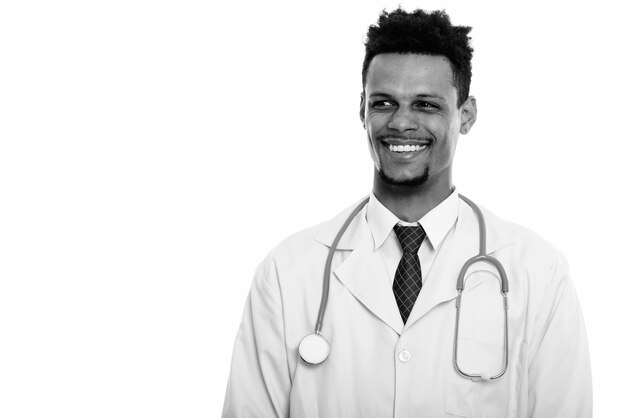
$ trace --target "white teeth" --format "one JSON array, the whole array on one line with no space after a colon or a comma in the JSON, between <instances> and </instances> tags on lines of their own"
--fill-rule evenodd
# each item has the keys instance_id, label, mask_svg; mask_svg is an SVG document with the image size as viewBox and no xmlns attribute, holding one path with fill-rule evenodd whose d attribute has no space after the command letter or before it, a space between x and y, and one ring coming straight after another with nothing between
<instances>
[{"instance_id":1,"label":"white teeth","mask_svg":"<svg viewBox=\"0 0 626 418\"><path fill-rule=\"evenodd\" d=\"M395 145L389 144L388 147L392 152L412 152L419 151L425 148L427 146L423 145Z\"/></svg>"}]
</instances>

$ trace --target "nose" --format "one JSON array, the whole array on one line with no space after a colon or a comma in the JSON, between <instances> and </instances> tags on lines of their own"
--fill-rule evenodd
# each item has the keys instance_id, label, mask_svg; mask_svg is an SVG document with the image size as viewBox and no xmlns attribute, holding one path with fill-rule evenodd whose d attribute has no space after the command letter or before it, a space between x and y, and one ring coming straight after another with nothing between
<instances>
[{"instance_id":1,"label":"nose","mask_svg":"<svg viewBox=\"0 0 626 418\"><path fill-rule=\"evenodd\" d=\"M419 125L416 117L407 109L398 108L392 115L387 125L388 129L394 130L400 132L409 131L418 129Z\"/></svg>"}]
</instances>

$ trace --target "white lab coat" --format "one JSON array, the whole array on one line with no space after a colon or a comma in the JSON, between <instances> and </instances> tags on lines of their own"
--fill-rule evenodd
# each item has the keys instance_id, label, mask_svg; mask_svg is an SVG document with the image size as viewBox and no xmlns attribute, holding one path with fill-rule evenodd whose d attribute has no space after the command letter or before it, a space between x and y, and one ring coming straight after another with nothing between
<instances>
[{"instance_id":1,"label":"white lab coat","mask_svg":"<svg viewBox=\"0 0 626 418\"><path fill-rule=\"evenodd\" d=\"M478 224L471 208L462 202L457 223L442 243L407 323L403 325L384 264L375 246L363 209L341 239L333 264L329 299L322 331L332 348L326 362L312 367L299 359L298 346L302 338L314 330L321 295L324 264L333 239L352 208L347 209L332 220L287 238L258 266L235 344L222 417L352 418L357 417L507 417L584 418L592 416L591 374L586 335L582 316L565 259L553 247L527 229L504 221L483 209L487 227L487 251L504 265L510 282L509 305L509 364L505 376L493 382L473 382L459 375L453 368L456 280L464 261L478 253ZM464 371L496 374L503 362L503 304L493 267L483 264L470 268L463 297L459 344L459 364Z\"/></svg>"}]
</instances>

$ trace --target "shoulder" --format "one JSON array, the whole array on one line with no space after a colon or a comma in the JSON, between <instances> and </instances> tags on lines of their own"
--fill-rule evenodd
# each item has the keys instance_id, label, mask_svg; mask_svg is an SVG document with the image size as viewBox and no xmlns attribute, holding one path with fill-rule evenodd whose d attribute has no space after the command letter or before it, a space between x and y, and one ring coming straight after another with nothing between
<instances>
[{"instance_id":1,"label":"shoulder","mask_svg":"<svg viewBox=\"0 0 626 418\"><path fill-rule=\"evenodd\" d=\"M503 251L506 249L514 254L516 259L521 260L530 268L537 269L544 271L549 270L553 270L560 266L567 269L567 263L565 258L561 251L552 243L540 234L523 225L503 219L486 208L481 207L485 217L488 238L500 243Z\"/></svg>"},{"instance_id":2,"label":"shoulder","mask_svg":"<svg viewBox=\"0 0 626 418\"><path fill-rule=\"evenodd\" d=\"M279 282L284 284L292 281L301 282L310 276L316 279L320 277L331 245L337 233L349 215L360 202L357 202L342 210L335 216L325 221L296 232L284 238L270 251L258 267L256 277L258 281L263 281L274 284L271 286L279 286ZM361 221L360 217L353 222L345 233L339 246L340 250L345 239L350 240Z\"/></svg>"},{"instance_id":3,"label":"shoulder","mask_svg":"<svg viewBox=\"0 0 626 418\"><path fill-rule=\"evenodd\" d=\"M331 245L341 227L352 212L363 200L360 200L343 209L330 219L294 233L283 239L271 252L272 258L293 257L295 251L299 254L303 254L304 250L322 249L325 253ZM340 249L344 242L350 240L354 231L361 220L356 218L345 233L339 246Z\"/></svg>"}]
</instances>

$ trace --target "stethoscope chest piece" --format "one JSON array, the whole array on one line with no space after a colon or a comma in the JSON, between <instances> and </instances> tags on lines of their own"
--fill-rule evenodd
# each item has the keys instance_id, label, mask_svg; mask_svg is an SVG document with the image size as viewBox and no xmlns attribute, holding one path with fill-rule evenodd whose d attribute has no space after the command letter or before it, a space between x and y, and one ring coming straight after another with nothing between
<instances>
[{"instance_id":1,"label":"stethoscope chest piece","mask_svg":"<svg viewBox=\"0 0 626 418\"><path fill-rule=\"evenodd\" d=\"M315 333L306 336L302 339L299 345L299 353L302 360L309 364L315 365L324 362L330 353L330 346L327 340L319 334Z\"/></svg>"}]
</instances>

